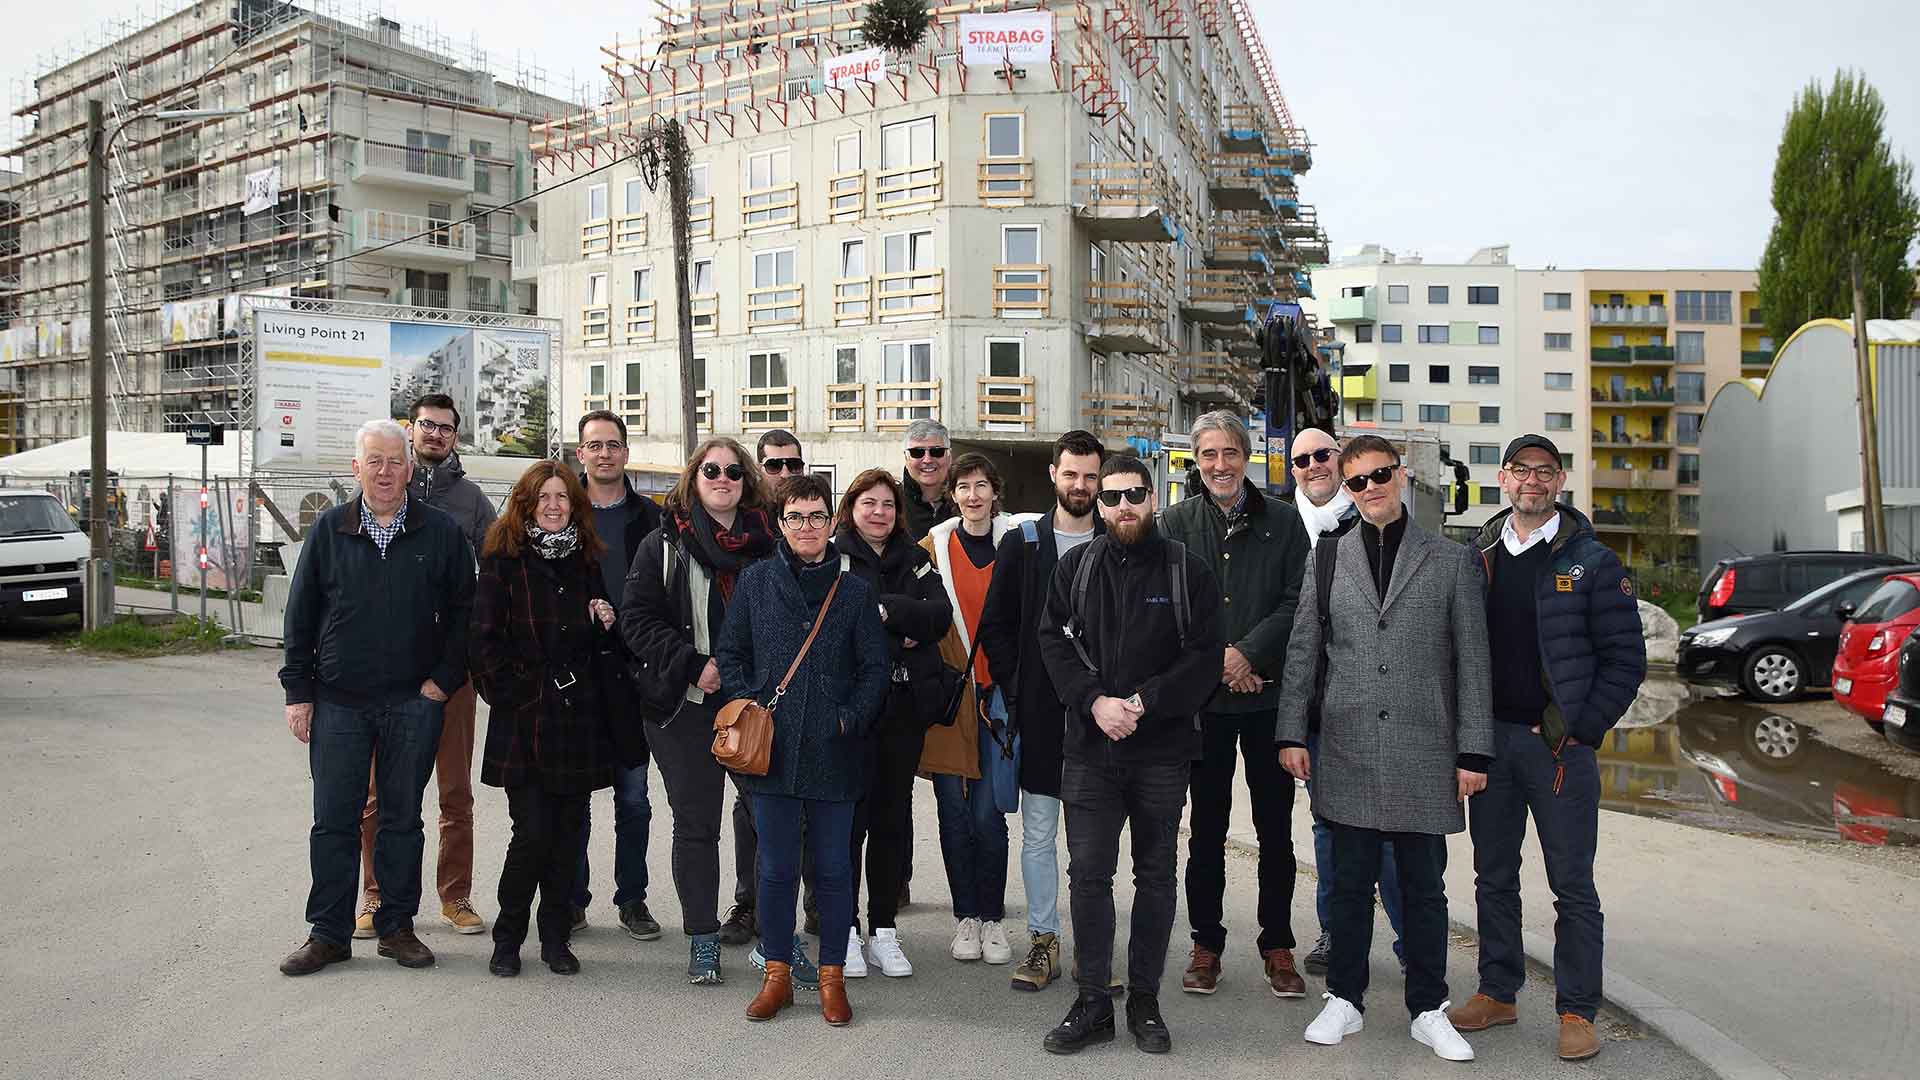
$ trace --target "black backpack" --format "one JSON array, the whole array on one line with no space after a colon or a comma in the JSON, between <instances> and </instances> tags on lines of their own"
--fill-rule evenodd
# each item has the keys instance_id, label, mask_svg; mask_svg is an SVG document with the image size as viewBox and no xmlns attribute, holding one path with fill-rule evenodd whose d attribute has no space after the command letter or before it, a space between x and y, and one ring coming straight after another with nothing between
<instances>
[{"instance_id":1,"label":"black backpack","mask_svg":"<svg viewBox=\"0 0 1920 1080\"><path fill-rule=\"evenodd\" d=\"M1099 669L1082 643L1085 600L1093 573L1106 550L1109 538L1103 534L1092 539L1076 570L1071 593L1071 619L1062 631L1088 670L1097 675ZM1164 541L1168 555L1169 586L1180 647L1183 651L1186 644L1190 617L1185 558L1187 549L1182 542L1167 537Z\"/></svg>"}]
</instances>

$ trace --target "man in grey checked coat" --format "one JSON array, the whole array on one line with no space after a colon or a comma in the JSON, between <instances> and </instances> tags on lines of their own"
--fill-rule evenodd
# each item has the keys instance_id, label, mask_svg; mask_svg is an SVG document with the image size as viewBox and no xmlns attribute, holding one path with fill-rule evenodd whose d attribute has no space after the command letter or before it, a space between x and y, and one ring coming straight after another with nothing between
<instances>
[{"instance_id":1,"label":"man in grey checked coat","mask_svg":"<svg viewBox=\"0 0 1920 1080\"><path fill-rule=\"evenodd\" d=\"M1330 1046L1361 1030L1373 923L1372 896L1384 846L1391 843L1404 902L1405 994L1413 1037L1447 1060L1472 1060L1473 1050L1448 1022L1445 973L1448 920L1443 880L1447 834L1465 830L1464 800L1484 787L1493 747L1483 568L1477 552L1419 528L1401 502L1405 475L1393 445L1375 436L1360 436L1341 450L1340 472L1361 516L1361 526L1317 545L1308 562L1287 658L1276 738L1286 770L1304 781L1314 772L1314 811L1333 831L1334 868L1327 1006L1306 1031L1306 1041ZM1310 765L1307 749L1308 714L1323 649L1326 661L1318 760ZM1325 614L1320 609L1317 564L1331 552L1336 560Z\"/></svg>"}]
</instances>

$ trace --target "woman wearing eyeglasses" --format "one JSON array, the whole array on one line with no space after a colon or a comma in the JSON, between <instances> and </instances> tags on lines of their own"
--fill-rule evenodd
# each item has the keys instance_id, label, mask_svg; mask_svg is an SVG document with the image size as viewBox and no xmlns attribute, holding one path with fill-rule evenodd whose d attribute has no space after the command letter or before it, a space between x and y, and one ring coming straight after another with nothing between
<instances>
[{"instance_id":1,"label":"woman wearing eyeglasses","mask_svg":"<svg viewBox=\"0 0 1920 1080\"><path fill-rule=\"evenodd\" d=\"M823 478L805 474L785 479L778 490L780 541L777 554L742 573L736 592L739 608L723 629L716 652L725 700L751 697L773 710L774 734L766 775L735 775L739 786L752 796L759 841L758 918L766 970L761 989L746 1009L749 1020L770 1020L794 998L791 964L775 959L793 935L803 842L812 856L821 921L819 1000L825 1022L840 1027L852 1019L844 982L853 906L850 846L856 802L865 791L868 744L889 686L889 644L879 611L879 595L829 543L831 492Z\"/></svg>"},{"instance_id":2,"label":"woman wearing eyeglasses","mask_svg":"<svg viewBox=\"0 0 1920 1080\"><path fill-rule=\"evenodd\" d=\"M942 662L968 676L959 709L951 724L928 730L920 771L933 779L943 854L956 923L949 951L955 960L1003 964L1011 961L1011 947L1002 924L1008 856L1007 818L997 807L989 778L993 754L1000 752L981 709L992 681L984 653L972 648L993 573L997 546L1014 521L1000 510L1001 478L989 458L971 452L954 461L946 489L960 516L935 525L921 544L933 560L943 582L952 613L952 627L941 643Z\"/></svg>"},{"instance_id":3,"label":"woman wearing eyeglasses","mask_svg":"<svg viewBox=\"0 0 1920 1080\"><path fill-rule=\"evenodd\" d=\"M746 450L732 438L713 437L700 444L665 500L662 525L641 543L626 579L619 623L624 640L641 666L636 674L649 749L663 777L672 814L672 871L690 949L687 979L695 985L721 984L719 928L719 841L727 775L711 753L712 720L725 699L715 652L736 600L741 573L776 548L765 478Z\"/></svg>"}]
</instances>

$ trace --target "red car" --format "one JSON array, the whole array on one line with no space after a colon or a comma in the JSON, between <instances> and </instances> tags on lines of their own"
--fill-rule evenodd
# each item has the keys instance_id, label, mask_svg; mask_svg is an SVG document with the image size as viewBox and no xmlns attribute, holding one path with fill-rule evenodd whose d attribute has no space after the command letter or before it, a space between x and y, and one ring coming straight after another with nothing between
<instances>
[{"instance_id":1,"label":"red car","mask_svg":"<svg viewBox=\"0 0 1920 1080\"><path fill-rule=\"evenodd\" d=\"M1887 695L1898 686L1898 657L1906 640L1920 624L1920 574L1892 574L1861 603L1842 630L1833 670L1834 697L1842 706L1866 719L1878 731Z\"/></svg>"}]
</instances>

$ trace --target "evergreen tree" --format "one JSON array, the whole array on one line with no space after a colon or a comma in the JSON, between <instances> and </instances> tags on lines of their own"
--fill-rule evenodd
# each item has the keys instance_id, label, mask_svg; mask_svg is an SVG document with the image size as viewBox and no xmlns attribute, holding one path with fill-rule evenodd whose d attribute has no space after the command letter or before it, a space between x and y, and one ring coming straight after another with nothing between
<instances>
[{"instance_id":1,"label":"evergreen tree","mask_svg":"<svg viewBox=\"0 0 1920 1080\"><path fill-rule=\"evenodd\" d=\"M1912 163L1894 152L1884 136L1884 104L1879 92L1856 73L1841 69L1826 92L1816 80L1798 95L1785 123L1773 175L1772 198L1776 219L1758 271L1758 289L1768 334L1780 345L1803 323L1813 318L1850 316L1853 308L1849 266L1856 251L1861 257L1868 318L1904 318L1909 313L1915 278L1907 257L1920 223L1920 207L1912 188Z\"/></svg>"},{"instance_id":2,"label":"evergreen tree","mask_svg":"<svg viewBox=\"0 0 1920 1080\"><path fill-rule=\"evenodd\" d=\"M905 54L920 46L929 28L930 18L925 0L873 0L869 5L862 27L864 40L869 44L896 54Z\"/></svg>"}]
</instances>

